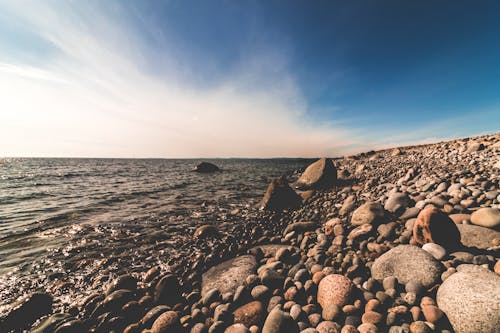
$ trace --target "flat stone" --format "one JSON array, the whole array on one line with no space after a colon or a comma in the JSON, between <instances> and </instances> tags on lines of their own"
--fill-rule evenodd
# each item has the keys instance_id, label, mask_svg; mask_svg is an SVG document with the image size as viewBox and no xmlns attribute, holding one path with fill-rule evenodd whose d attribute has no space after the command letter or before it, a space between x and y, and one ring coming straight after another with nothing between
<instances>
[{"instance_id":1,"label":"flat stone","mask_svg":"<svg viewBox=\"0 0 500 333\"><path fill-rule=\"evenodd\" d=\"M435 259L432 255L418 247L410 245L400 245L384 253L381 257L377 258L371 268L372 277L380 281L387 277L392 276L396 277L400 283L405 284L411 281L419 283L427 289L437 284L440 280L440 276L444 268L440 262Z\"/></svg>"},{"instance_id":2,"label":"flat stone","mask_svg":"<svg viewBox=\"0 0 500 333\"><path fill-rule=\"evenodd\" d=\"M461 236L461 240L462 244L468 247L476 247L482 249L487 249L493 247L500 246L500 232L487 228L473 225L461 224L457 226Z\"/></svg>"},{"instance_id":3,"label":"flat stone","mask_svg":"<svg viewBox=\"0 0 500 333\"><path fill-rule=\"evenodd\" d=\"M471 223L480 226L490 228L498 228L500 225L500 210L495 208L481 208L471 214Z\"/></svg>"},{"instance_id":4,"label":"flat stone","mask_svg":"<svg viewBox=\"0 0 500 333\"><path fill-rule=\"evenodd\" d=\"M218 289L222 295L229 292L233 293L239 285L243 285L247 276L251 275L256 273L257 263L255 257L251 255L244 255L229 260L211 268L205 273L202 276L202 296L212 289Z\"/></svg>"},{"instance_id":5,"label":"flat stone","mask_svg":"<svg viewBox=\"0 0 500 333\"><path fill-rule=\"evenodd\" d=\"M439 288L437 292L437 302L439 307L447 316L456 333L497 333L500 326L500 277L488 270L476 265L460 265L457 272L446 279Z\"/></svg>"}]
</instances>

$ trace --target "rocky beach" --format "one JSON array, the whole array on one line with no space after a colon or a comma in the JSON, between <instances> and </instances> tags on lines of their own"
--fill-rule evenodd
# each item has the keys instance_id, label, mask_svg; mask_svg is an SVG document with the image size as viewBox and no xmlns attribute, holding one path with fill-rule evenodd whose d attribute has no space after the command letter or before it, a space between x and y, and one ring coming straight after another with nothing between
<instances>
[{"instance_id":1,"label":"rocky beach","mask_svg":"<svg viewBox=\"0 0 500 333\"><path fill-rule=\"evenodd\" d=\"M142 247L140 233L109 233L122 243L99 243L106 258L86 258L71 265L71 270L81 272L80 278L69 281L60 272L44 273L37 282L16 287L31 291L28 295L4 306L0 323L0 332L28 332L228 333L353 333L499 332L500 322L500 133L423 145L366 152L342 158L322 158L303 168L272 180L258 205L221 209L217 220L164 227L146 247ZM122 256L120 247L135 247L136 256ZM204 165L203 171L226 172ZM168 236L169 232L179 236L174 238ZM99 235L108 235L104 229Z\"/></svg>"}]
</instances>

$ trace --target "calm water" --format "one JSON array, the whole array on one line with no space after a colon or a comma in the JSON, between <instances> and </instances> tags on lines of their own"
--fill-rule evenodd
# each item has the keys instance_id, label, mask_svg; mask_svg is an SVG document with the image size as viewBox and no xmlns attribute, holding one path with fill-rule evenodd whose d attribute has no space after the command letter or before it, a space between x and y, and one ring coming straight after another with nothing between
<instances>
[{"instance_id":1,"label":"calm water","mask_svg":"<svg viewBox=\"0 0 500 333\"><path fill-rule=\"evenodd\" d=\"M15 158L0 160L0 284L8 284L15 275L29 274L34 268L43 272L44 258L49 256L60 263L70 256L67 249L76 234L86 242L85 235L87 231L107 237L106 230L117 224L123 230L137 233L146 232L140 228L153 220L162 222L174 221L181 226L185 223L191 225L197 221L210 220L214 216L209 212L224 211L257 203L271 178L302 168L308 164L306 160L248 160L228 159L212 161L222 168L223 172L211 174L199 174L189 171L200 161L196 160L59 159L36 159ZM98 256L99 247L82 247L88 257ZM127 249L126 244L121 244L122 251Z\"/></svg>"}]
</instances>

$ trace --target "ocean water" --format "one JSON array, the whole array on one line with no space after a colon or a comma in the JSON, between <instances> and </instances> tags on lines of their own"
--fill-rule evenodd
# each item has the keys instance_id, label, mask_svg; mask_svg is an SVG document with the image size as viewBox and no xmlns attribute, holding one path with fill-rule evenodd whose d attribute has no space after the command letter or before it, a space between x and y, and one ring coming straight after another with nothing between
<instances>
[{"instance_id":1,"label":"ocean water","mask_svg":"<svg viewBox=\"0 0 500 333\"><path fill-rule=\"evenodd\" d=\"M233 209L255 206L261 198L271 178L302 169L311 161L298 159L225 159L207 160L218 165L224 171L210 174L200 174L190 171L201 160L181 159L63 159L41 158L0 158L0 288L5 299L11 299L20 295L34 283L42 284L54 274L77 270L84 260L90 260L117 253L124 256L151 250L158 242L186 234L187 229L205 222L223 222Z\"/></svg>"}]
</instances>

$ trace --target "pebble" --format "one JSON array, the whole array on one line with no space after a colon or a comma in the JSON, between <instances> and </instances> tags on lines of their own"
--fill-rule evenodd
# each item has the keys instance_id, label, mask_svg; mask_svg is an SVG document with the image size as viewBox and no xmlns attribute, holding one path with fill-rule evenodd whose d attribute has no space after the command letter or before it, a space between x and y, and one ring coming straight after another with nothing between
<instances>
[{"instance_id":1,"label":"pebble","mask_svg":"<svg viewBox=\"0 0 500 333\"><path fill-rule=\"evenodd\" d=\"M447 253L446 249L438 244L432 243L427 243L422 246L423 250L429 253L437 260L442 260L446 257Z\"/></svg>"}]
</instances>

